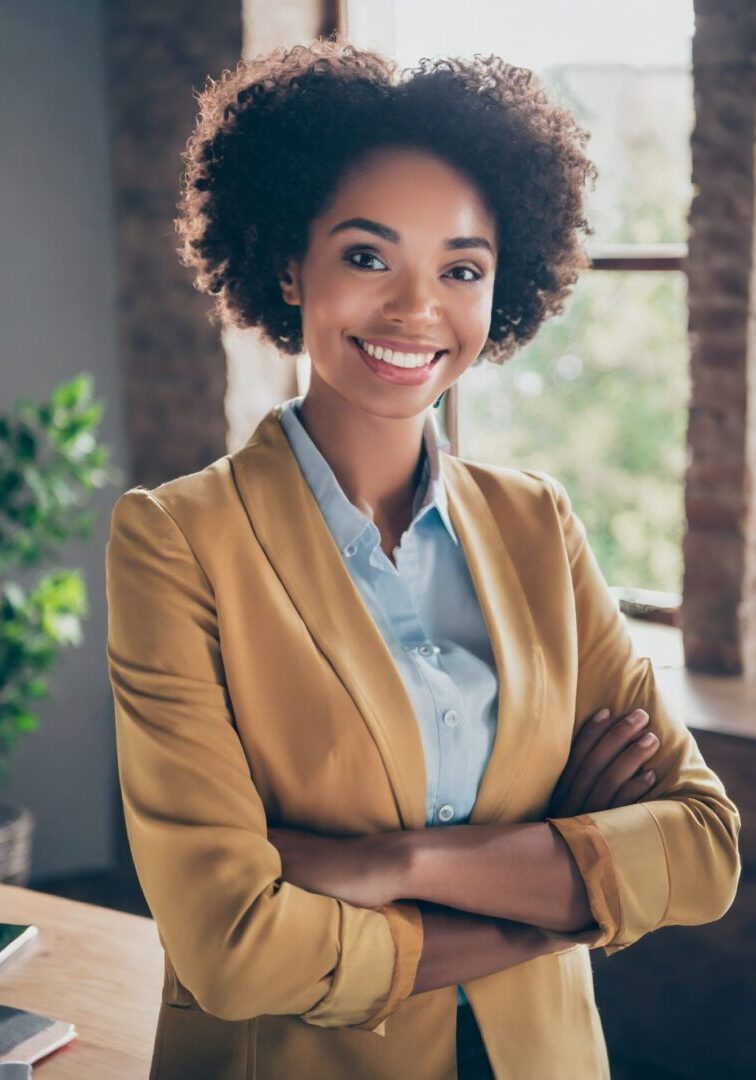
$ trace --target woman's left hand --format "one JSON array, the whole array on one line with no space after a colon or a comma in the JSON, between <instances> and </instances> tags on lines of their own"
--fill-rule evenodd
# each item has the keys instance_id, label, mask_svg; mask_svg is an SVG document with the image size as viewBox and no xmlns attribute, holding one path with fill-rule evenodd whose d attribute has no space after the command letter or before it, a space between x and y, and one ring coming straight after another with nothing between
<instances>
[{"instance_id":1,"label":"woman's left hand","mask_svg":"<svg viewBox=\"0 0 756 1080\"><path fill-rule=\"evenodd\" d=\"M269 828L267 837L280 853L283 865L282 876L285 881L311 891L343 900L360 907L377 908L398 898L399 875L398 860L391 857L391 834L379 834L357 837L335 838L297 829L283 828Z\"/></svg>"}]
</instances>

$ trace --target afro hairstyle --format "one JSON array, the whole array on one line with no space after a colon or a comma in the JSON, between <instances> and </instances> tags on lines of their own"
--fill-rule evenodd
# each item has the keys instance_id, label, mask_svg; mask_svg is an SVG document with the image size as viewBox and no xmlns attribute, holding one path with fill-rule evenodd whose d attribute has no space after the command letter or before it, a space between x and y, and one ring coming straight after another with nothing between
<instances>
[{"instance_id":1,"label":"afro hairstyle","mask_svg":"<svg viewBox=\"0 0 756 1080\"><path fill-rule=\"evenodd\" d=\"M499 252L488 337L479 358L501 364L533 337L544 320L561 312L581 269L590 264L579 238L593 232L583 215L583 186L596 178L596 168L583 152L589 136L568 110L550 100L532 70L507 64L497 55L419 60L417 67L402 70L378 52L361 49L337 37L277 49L224 71L217 82L208 76L205 89L197 94L199 114L181 159L185 162L175 227L182 244L177 250L182 265L195 270L194 287L215 297L210 322L257 328L284 353L298 356L304 349L300 307L284 302L279 279L289 260L305 256L310 222L324 211L348 172L375 149L405 147L431 152L475 184L495 221Z\"/></svg>"}]
</instances>

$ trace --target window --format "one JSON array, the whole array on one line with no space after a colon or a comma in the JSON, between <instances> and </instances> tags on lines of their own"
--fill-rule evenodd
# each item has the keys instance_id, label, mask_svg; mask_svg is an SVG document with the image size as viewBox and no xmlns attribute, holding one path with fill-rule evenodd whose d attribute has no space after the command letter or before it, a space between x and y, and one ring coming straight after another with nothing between
<instances>
[{"instance_id":1,"label":"window","mask_svg":"<svg viewBox=\"0 0 756 1080\"><path fill-rule=\"evenodd\" d=\"M689 388L686 279L682 271L691 191L689 142L693 119L690 55L693 29L693 0L641 0L630 6L615 0L585 0L578 5L549 0L503 5L497 0L434 0L432 20L423 0L349 0L344 4L345 32L357 45L378 47L408 68L422 56L494 54L537 71L554 98L569 107L592 134L588 149L600 172L595 191L586 194L587 216L595 231L587 246L594 268L583 274L562 316L546 322L535 339L504 365L474 364L449 398L447 425L455 451L473 460L544 470L563 480L586 527L609 583L679 593L682 581L683 487Z\"/></svg>"}]
</instances>

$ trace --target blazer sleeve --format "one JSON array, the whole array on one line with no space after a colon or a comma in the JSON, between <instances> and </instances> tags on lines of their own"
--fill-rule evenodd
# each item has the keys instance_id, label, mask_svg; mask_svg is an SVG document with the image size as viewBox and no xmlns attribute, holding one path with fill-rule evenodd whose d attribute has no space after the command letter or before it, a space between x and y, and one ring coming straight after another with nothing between
<instances>
[{"instance_id":1,"label":"blazer sleeve","mask_svg":"<svg viewBox=\"0 0 756 1080\"><path fill-rule=\"evenodd\" d=\"M283 882L279 851L267 840L266 817L236 727L224 675L213 589L185 537L159 498L146 488L134 488L121 495L113 509L106 558L108 618L107 661L114 699L117 755L127 833L140 883L175 972L203 1010L226 1020L239 1020L263 1014L298 1014L304 1022L323 1027L357 1027L385 1034L384 1020L412 991L423 938L419 906L406 901L368 910Z\"/></svg>"},{"instance_id":2,"label":"blazer sleeve","mask_svg":"<svg viewBox=\"0 0 756 1080\"><path fill-rule=\"evenodd\" d=\"M696 925L720 919L733 903L741 870L738 842L740 816L718 776L707 766L688 727L668 706L657 688L651 661L636 654L625 620L609 590L587 538L584 525L572 509L567 491L559 481L541 472L531 472L548 484L559 520L573 584L578 675L574 729L605 705L616 717L640 707L651 717L646 730L656 732L661 744L649 763L656 773L656 782L639 803L565 818L546 818L566 841L584 881L597 928L573 934L550 932L552 936L602 947L607 956L630 945L649 932L670 925Z\"/></svg>"}]
</instances>

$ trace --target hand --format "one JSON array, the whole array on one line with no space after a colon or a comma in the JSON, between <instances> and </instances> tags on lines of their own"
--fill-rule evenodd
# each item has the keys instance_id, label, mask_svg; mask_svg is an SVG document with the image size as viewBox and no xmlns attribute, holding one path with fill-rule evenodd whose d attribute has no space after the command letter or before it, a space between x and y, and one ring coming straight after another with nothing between
<instances>
[{"instance_id":1,"label":"hand","mask_svg":"<svg viewBox=\"0 0 756 1080\"><path fill-rule=\"evenodd\" d=\"M660 745L658 737L653 735L649 746L639 744L650 716L643 710L637 709L626 716L609 721L610 713L606 708L584 723L572 745L570 756L553 793L548 813L549 817L565 817L627 805L640 799L651 788L656 778L654 771L648 777L644 770L647 760L655 754Z\"/></svg>"},{"instance_id":2,"label":"hand","mask_svg":"<svg viewBox=\"0 0 756 1080\"><path fill-rule=\"evenodd\" d=\"M397 884L399 879L396 860L392 858L389 850L391 833L344 838L336 838L291 828L269 828L267 837L280 853L283 865L282 876L284 880L307 890L340 899L361 907L378 908L398 898Z\"/></svg>"}]
</instances>

